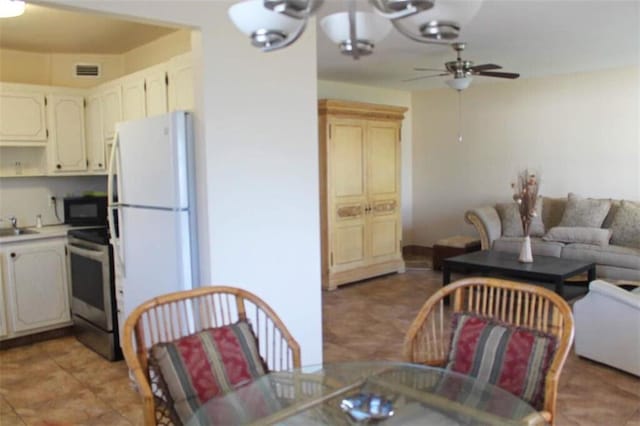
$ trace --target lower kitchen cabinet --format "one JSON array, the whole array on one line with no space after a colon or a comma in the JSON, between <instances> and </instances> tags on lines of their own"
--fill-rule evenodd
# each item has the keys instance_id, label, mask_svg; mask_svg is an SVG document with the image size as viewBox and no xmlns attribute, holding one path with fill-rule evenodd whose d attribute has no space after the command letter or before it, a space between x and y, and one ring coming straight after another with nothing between
<instances>
[{"instance_id":1,"label":"lower kitchen cabinet","mask_svg":"<svg viewBox=\"0 0 640 426\"><path fill-rule=\"evenodd\" d=\"M4 245L3 252L6 261L5 280L6 299L5 304L7 308L9 326L5 337L10 337L27 334L31 332L51 329L70 324L68 276L66 253L66 238L59 238L45 241L25 242Z\"/></svg>"},{"instance_id":2,"label":"lower kitchen cabinet","mask_svg":"<svg viewBox=\"0 0 640 426\"><path fill-rule=\"evenodd\" d=\"M7 311L5 303L4 294L5 285L4 284L4 270L2 258L2 254L0 252L0 308L2 308L0 312L0 339L7 337L7 317L6 315Z\"/></svg>"}]
</instances>

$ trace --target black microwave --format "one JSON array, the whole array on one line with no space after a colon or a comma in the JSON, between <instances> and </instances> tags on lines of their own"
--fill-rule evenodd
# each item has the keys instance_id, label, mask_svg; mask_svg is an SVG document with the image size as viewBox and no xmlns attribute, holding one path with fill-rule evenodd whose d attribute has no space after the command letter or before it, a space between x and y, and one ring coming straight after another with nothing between
<instances>
[{"instance_id":1,"label":"black microwave","mask_svg":"<svg viewBox=\"0 0 640 426\"><path fill-rule=\"evenodd\" d=\"M74 226L107 226L107 196L83 196L81 197L70 197L64 198L64 223Z\"/></svg>"}]
</instances>

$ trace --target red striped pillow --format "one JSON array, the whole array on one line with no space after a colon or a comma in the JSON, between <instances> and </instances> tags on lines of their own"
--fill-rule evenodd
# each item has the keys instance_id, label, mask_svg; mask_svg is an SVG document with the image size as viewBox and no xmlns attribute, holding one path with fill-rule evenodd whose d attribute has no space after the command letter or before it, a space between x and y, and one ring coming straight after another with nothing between
<instances>
[{"instance_id":1,"label":"red striped pillow","mask_svg":"<svg viewBox=\"0 0 640 426\"><path fill-rule=\"evenodd\" d=\"M186 336L173 342L156 344L150 350L151 362L158 367L173 402L173 408L178 418L184 423L191 418L201 405L212 398L219 396L251 382L266 373L266 367L258 352L256 338L246 320L231 325L208 329L193 335Z\"/></svg>"},{"instance_id":2,"label":"red striped pillow","mask_svg":"<svg viewBox=\"0 0 640 426\"><path fill-rule=\"evenodd\" d=\"M453 335L447 368L482 380L498 386L526 401L536 409L541 410L543 405L545 377L550 366L558 341L554 336L534 330L502 323L492 319L468 313L454 313L453 318Z\"/></svg>"}]
</instances>

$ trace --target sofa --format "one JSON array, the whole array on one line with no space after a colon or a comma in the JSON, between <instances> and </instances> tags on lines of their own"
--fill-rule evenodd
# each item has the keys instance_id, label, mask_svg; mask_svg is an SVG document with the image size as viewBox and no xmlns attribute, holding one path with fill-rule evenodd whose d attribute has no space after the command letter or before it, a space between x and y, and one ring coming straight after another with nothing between
<instances>
[{"instance_id":1,"label":"sofa","mask_svg":"<svg viewBox=\"0 0 640 426\"><path fill-rule=\"evenodd\" d=\"M640 203L636 201L583 198L573 193L564 198L538 197L536 204L536 214L530 226L531 244L534 261L536 255L551 256L592 262L596 263L596 277L616 281L640 281ZM482 250L494 250L515 253L519 253L523 238L522 227L516 203L512 201L503 203L470 209L465 214L465 221L475 226L480 237Z\"/></svg>"},{"instance_id":2,"label":"sofa","mask_svg":"<svg viewBox=\"0 0 640 426\"><path fill-rule=\"evenodd\" d=\"M597 361L617 368L640 377L640 286L636 287L630 291L601 280L595 280L590 283L587 295L574 303L573 309L575 328L575 350L577 355Z\"/></svg>"}]
</instances>

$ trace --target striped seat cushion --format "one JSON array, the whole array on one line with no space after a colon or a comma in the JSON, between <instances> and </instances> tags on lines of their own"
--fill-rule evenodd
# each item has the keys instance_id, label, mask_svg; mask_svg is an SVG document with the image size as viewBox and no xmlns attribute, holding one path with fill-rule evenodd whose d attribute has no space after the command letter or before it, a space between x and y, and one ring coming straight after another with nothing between
<instances>
[{"instance_id":1,"label":"striped seat cushion","mask_svg":"<svg viewBox=\"0 0 640 426\"><path fill-rule=\"evenodd\" d=\"M150 350L150 362L159 370L172 402L175 415L184 423L191 418L201 405L212 398L222 395L244 385L265 374L267 369L258 352L257 341L247 321L240 321L231 325L204 330L198 333L184 337L172 342L155 344Z\"/></svg>"},{"instance_id":2,"label":"striped seat cushion","mask_svg":"<svg viewBox=\"0 0 640 426\"><path fill-rule=\"evenodd\" d=\"M448 369L483 380L508 391L522 399L538 410L543 408L545 377L551 363L558 342L554 336L534 330L502 323L495 320L467 313L454 313L453 318L453 336L447 365Z\"/></svg>"}]
</instances>

